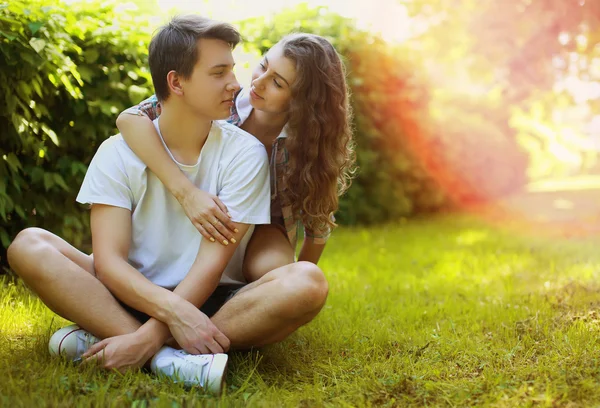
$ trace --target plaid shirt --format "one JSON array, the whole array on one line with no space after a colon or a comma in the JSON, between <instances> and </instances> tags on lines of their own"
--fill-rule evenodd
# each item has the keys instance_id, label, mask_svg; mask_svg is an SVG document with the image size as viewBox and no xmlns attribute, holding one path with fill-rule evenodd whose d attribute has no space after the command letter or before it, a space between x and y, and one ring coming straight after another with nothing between
<instances>
[{"instance_id":1,"label":"plaid shirt","mask_svg":"<svg viewBox=\"0 0 600 408\"><path fill-rule=\"evenodd\" d=\"M286 139L286 127L281 134L274 140L272 147L272 152L270 160L271 204L271 223L280 225L284 227L292 247L296 248L299 225L302 225L300 212L295 213L286 193L288 186L284 184L283 177L288 166L289 156L288 151L285 145ZM227 121L236 126L240 127L250 114L248 95L243 89L236 95L234 105L231 110L231 114ZM161 114L161 104L154 95L135 106L127 109L125 113L148 116L152 121ZM327 226L317 230L311 230L302 224L305 240L317 244L325 244L332 230ZM239 107L241 102L246 102L244 111L240 116Z\"/></svg>"}]
</instances>

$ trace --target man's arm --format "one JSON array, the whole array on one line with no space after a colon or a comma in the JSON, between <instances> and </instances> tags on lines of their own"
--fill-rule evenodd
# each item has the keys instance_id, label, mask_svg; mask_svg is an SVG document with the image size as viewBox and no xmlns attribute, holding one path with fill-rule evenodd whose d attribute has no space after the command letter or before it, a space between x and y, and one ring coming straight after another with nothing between
<instances>
[{"instance_id":1,"label":"man's arm","mask_svg":"<svg viewBox=\"0 0 600 408\"><path fill-rule=\"evenodd\" d=\"M94 204L91 210L91 226L94 261L97 276L118 299L137 310L141 311L162 321L167 321L169 304L177 301L177 297L170 291L154 284L128 263L128 256L131 239L131 211L127 209L108 205Z\"/></svg>"},{"instance_id":2,"label":"man's arm","mask_svg":"<svg viewBox=\"0 0 600 408\"><path fill-rule=\"evenodd\" d=\"M223 184L217 195L231 212L233 223L239 231L235 235L236 241L240 242L250 225L269 222L270 218L269 206L270 202L268 160L264 146L256 143L244 151L240 151L225 171ZM191 270L183 281L177 287L174 292L198 307L204 302L216 287L223 272L230 260L238 244L223 246L210 243L201 246ZM183 308L177 308L177 316L172 317L174 323L170 326L171 332L182 347L184 347L179 338L186 342L186 346L192 349L199 333L195 333L192 311L188 309L190 314L184 313ZM139 330L147 330L154 335L166 340L168 333L159 330L156 322L150 321ZM226 350L229 346L228 338L222 339L216 333L213 338ZM205 345L210 350L209 338L204 335Z\"/></svg>"},{"instance_id":3,"label":"man's arm","mask_svg":"<svg viewBox=\"0 0 600 408\"><path fill-rule=\"evenodd\" d=\"M237 244L225 246L206 241L202 244L189 273L173 292L153 284L127 262L131 233L131 215L129 210L105 205L93 205L92 210L92 233L95 265L98 277L116 297L128 305L149 315L154 317L137 331L149 349L157 350L172 334L181 346L190 353L221 352L229 347L229 342L198 308L206 301L218 284L223 271L235 251ZM245 224L236 224L240 241L249 226Z\"/></svg>"},{"instance_id":4,"label":"man's arm","mask_svg":"<svg viewBox=\"0 0 600 408\"><path fill-rule=\"evenodd\" d=\"M228 351L230 342L199 309L217 287L223 272L236 249L238 244L232 244L225 246L209 242L205 242L200 248L195 261L186 277L174 290L174 294L178 295L182 301L171 304L168 310L169 322L168 328L156 319L151 319L141 327L138 331L141 336L158 339L163 343L172 335L183 349L194 354L212 353ZM234 223L239 232L234 235L239 243L249 228L249 224Z\"/></svg>"}]
</instances>

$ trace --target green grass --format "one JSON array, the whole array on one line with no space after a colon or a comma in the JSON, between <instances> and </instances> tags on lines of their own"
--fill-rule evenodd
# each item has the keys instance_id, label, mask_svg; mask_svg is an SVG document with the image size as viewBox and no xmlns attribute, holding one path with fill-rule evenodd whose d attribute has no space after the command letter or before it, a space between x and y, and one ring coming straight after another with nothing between
<instances>
[{"instance_id":1,"label":"green grass","mask_svg":"<svg viewBox=\"0 0 600 408\"><path fill-rule=\"evenodd\" d=\"M21 285L4 280L0 285L0 406L106 406L169 407L203 405L214 406L474 406L590 406L600 404L600 278L600 239L572 241L529 236L515 236L514 232L491 227L470 217L450 216L367 229L339 229L331 240L321 264L330 282L330 297L318 318L282 343L250 353L232 353L226 394L220 401L204 395L200 390L187 390L140 372L121 374L74 366L49 357L46 344L51 332L65 324Z\"/></svg>"}]
</instances>

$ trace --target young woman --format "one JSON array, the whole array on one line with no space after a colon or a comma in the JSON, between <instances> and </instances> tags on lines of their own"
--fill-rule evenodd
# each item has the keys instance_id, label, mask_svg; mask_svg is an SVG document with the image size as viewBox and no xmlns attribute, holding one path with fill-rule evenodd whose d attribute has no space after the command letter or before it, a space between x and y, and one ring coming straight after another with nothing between
<instances>
[{"instance_id":1,"label":"young woman","mask_svg":"<svg viewBox=\"0 0 600 408\"><path fill-rule=\"evenodd\" d=\"M324 37L308 34L292 34L285 37L269 50L253 73L250 87L242 89L234 97L229 122L249 132L264 144L270 159L271 183L271 225L257 226L246 251L244 274L250 283L272 270L294 262L298 224L303 225L305 238L297 260L317 264L332 229L335 225L333 214L338 208L338 197L349 188L355 158L351 126L351 114L343 64L333 46ZM160 115L160 105L154 96L137 106L124 111L116 122L122 135L131 148L161 180L180 203L189 218L203 236L212 241L216 239L225 245L233 238L227 210L217 197L199 190L190 182L168 155L151 121Z\"/></svg>"}]
</instances>

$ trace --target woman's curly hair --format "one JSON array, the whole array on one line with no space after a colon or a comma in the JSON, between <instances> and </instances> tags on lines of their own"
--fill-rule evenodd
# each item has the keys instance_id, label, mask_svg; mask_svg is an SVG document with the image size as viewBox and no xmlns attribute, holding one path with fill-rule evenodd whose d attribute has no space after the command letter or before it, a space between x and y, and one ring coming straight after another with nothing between
<instances>
[{"instance_id":1,"label":"woman's curly hair","mask_svg":"<svg viewBox=\"0 0 600 408\"><path fill-rule=\"evenodd\" d=\"M344 67L339 55L329 41L322 37L311 34L297 33L288 35L281 40L284 56L295 63L296 79L291 89L292 95L286 144L289 154L288 168L284 176L287 187L287 197L291 203L295 214L301 209L303 225L310 230L319 230L336 227L333 216L339 205L339 197L349 188L354 171L355 155L351 124L352 115Z\"/></svg>"}]
</instances>

